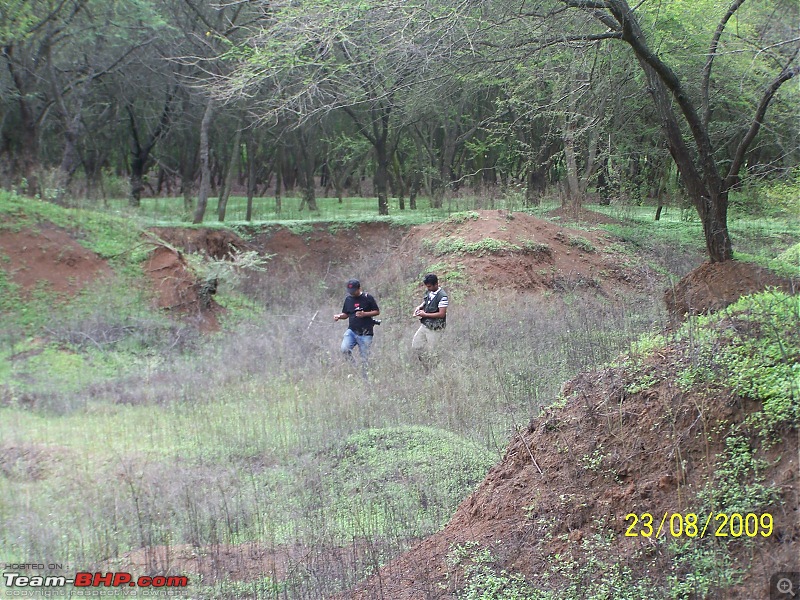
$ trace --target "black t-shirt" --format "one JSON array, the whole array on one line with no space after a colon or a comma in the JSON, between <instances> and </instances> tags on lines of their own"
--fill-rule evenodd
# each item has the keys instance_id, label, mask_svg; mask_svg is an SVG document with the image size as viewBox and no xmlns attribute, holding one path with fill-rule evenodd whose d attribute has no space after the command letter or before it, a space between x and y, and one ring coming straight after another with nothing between
<instances>
[{"instance_id":1,"label":"black t-shirt","mask_svg":"<svg viewBox=\"0 0 800 600\"><path fill-rule=\"evenodd\" d=\"M360 318L355 316L356 311L369 311L380 310L376 301L370 294L363 292L358 296L354 296L348 295L344 301L342 312L347 314L349 318L349 329L353 330L357 335L373 335L373 328L374 326L372 317L362 317Z\"/></svg>"}]
</instances>

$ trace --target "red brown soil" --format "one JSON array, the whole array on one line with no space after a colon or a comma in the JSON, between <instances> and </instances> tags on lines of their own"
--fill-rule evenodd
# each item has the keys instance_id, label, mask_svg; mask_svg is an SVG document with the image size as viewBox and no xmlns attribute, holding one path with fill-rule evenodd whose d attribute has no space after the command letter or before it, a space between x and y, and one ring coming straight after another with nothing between
<instances>
[{"instance_id":1,"label":"red brown soil","mask_svg":"<svg viewBox=\"0 0 800 600\"><path fill-rule=\"evenodd\" d=\"M201 283L191 271L182 253L168 246L157 246L153 251L144 268L156 292L158 307L179 315L188 316L196 320L201 329L208 331L219 331L219 324L216 315L220 308L210 296L204 298L200 292Z\"/></svg>"},{"instance_id":2,"label":"red brown soil","mask_svg":"<svg viewBox=\"0 0 800 600\"><path fill-rule=\"evenodd\" d=\"M572 229L523 213L510 213L503 211L477 211L478 219L468 218L460 222L452 219L416 227L409 233L399 253L408 256L428 255L428 263L443 263L455 270L463 270L473 289L512 289L520 291L569 290L580 288L592 288L604 294L625 293L626 288L632 287L642 289L651 285L657 277L651 270L609 249L614 240L607 232L596 230ZM504 251L488 255L460 254L446 253L438 256L432 247L437 241L449 239L462 239L468 243L477 243L488 238L521 247L522 251ZM537 245L526 250L525 243Z\"/></svg>"},{"instance_id":3,"label":"red brown soil","mask_svg":"<svg viewBox=\"0 0 800 600\"><path fill-rule=\"evenodd\" d=\"M37 230L26 229L18 232L3 230L0 236L0 253L9 259L2 267L10 276L11 280L22 288L23 294L30 294L40 285L47 291L70 296L77 293L90 283L99 278L110 276L112 272L104 260L75 241L69 232L50 224L41 224Z\"/></svg>"},{"instance_id":4,"label":"red brown soil","mask_svg":"<svg viewBox=\"0 0 800 600\"><path fill-rule=\"evenodd\" d=\"M740 297L761 291L769 287L781 289L789 293L796 293L797 283L785 278L780 277L771 271L753 264L733 260L722 263L707 262L688 274L673 288L665 291L664 300L672 320L676 322L681 320L687 315L703 314L720 310L737 301Z\"/></svg>"},{"instance_id":5,"label":"red brown soil","mask_svg":"<svg viewBox=\"0 0 800 600\"><path fill-rule=\"evenodd\" d=\"M163 227L149 229L155 240L162 240L168 244L178 248L187 253L200 253L220 260L228 258L232 252L240 251L253 250L253 246L247 242L234 232L228 229L210 228Z\"/></svg>"},{"instance_id":6,"label":"red brown soil","mask_svg":"<svg viewBox=\"0 0 800 600\"><path fill-rule=\"evenodd\" d=\"M595 225L600 224L617 224L622 223L618 219L593 211L582 208L577 211L572 210L561 207L547 213L548 218L555 218L559 219L564 223L582 223Z\"/></svg>"},{"instance_id":7,"label":"red brown soil","mask_svg":"<svg viewBox=\"0 0 800 600\"><path fill-rule=\"evenodd\" d=\"M337 268L370 261L373 256L383 254L397 247L407 232L406 228L391 226L385 223L361 223L349 228L331 228L330 224L312 224L308 232L297 234L284 227L271 227L254 234L250 242L262 252L273 256L270 272L278 277L291 276L312 273L323 277Z\"/></svg>"}]
</instances>

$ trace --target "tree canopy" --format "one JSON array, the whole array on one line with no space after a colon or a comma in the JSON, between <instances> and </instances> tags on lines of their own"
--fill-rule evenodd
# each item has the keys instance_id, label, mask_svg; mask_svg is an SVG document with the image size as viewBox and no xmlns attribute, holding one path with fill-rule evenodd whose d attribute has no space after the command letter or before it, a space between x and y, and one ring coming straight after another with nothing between
<instances>
[{"instance_id":1,"label":"tree canopy","mask_svg":"<svg viewBox=\"0 0 800 600\"><path fill-rule=\"evenodd\" d=\"M379 214L388 214L390 195L404 200L425 193L434 206L466 188L479 195L489 188L523 189L526 204L536 204L542 194L556 195L576 211L586 199L662 202L666 182L677 175L686 200L701 217L709 259L723 262L733 255L727 224L729 193L745 178L789 178L800 161L797 86L784 86L800 72L797 1L781 0L767 4L743 0L644 1L632 6L624 0L461 0L375 1L280 0L210 5L192 0L136 0L135 4L93 0L0 0L0 43L5 68L0 73L0 185L65 203L72 194L100 195L107 177L126 178L134 207L143 194L181 194L195 222L204 220L208 195L218 191L217 217L223 220L229 190L246 180L248 198L271 189L279 209L282 192L300 186L304 208L316 210L316 188L363 194L362 180L370 176Z\"/></svg>"}]
</instances>

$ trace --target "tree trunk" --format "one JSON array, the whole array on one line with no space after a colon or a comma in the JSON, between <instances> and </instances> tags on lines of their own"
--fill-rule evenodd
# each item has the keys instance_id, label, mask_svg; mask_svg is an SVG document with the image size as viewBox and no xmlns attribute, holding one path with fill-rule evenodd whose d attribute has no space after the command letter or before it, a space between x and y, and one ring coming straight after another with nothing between
<instances>
[{"instance_id":1,"label":"tree trunk","mask_svg":"<svg viewBox=\"0 0 800 600\"><path fill-rule=\"evenodd\" d=\"M146 159L133 150L133 155L130 167L131 171L129 183L130 187L129 205L134 208L140 207L141 203L141 195L144 188L144 171Z\"/></svg>"},{"instance_id":2,"label":"tree trunk","mask_svg":"<svg viewBox=\"0 0 800 600\"><path fill-rule=\"evenodd\" d=\"M712 262L723 262L732 258L732 245L727 226L727 192L723 191L721 178L715 162L707 127L704 127L689 97L677 77L648 47L638 22L633 12L624 0L608 0L608 6L615 18L621 25L622 39L631 46L648 82L648 89L652 96L658 113L662 121L661 127L664 132L670 152L680 172L690 199L701 217L707 249ZM698 157L696 164L686 143L673 108L673 101L679 105L685 120L691 131Z\"/></svg>"},{"instance_id":3,"label":"tree trunk","mask_svg":"<svg viewBox=\"0 0 800 600\"><path fill-rule=\"evenodd\" d=\"M378 201L378 215L389 215L388 194L388 179L389 159L385 140L379 140L375 146L376 154L376 169L373 181Z\"/></svg>"},{"instance_id":4,"label":"tree trunk","mask_svg":"<svg viewBox=\"0 0 800 600\"><path fill-rule=\"evenodd\" d=\"M253 198L255 194L257 184L256 179L256 160L255 155L256 149L256 145L251 136L246 142L247 160L247 199L245 220L249 223L252 219Z\"/></svg>"},{"instance_id":5,"label":"tree trunk","mask_svg":"<svg viewBox=\"0 0 800 600\"><path fill-rule=\"evenodd\" d=\"M574 149L574 136L568 125L563 139L565 162L567 177L566 193L562 207L575 217L579 214L582 202L577 172L577 162Z\"/></svg>"},{"instance_id":6,"label":"tree trunk","mask_svg":"<svg viewBox=\"0 0 800 600\"><path fill-rule=\"evenodd\" d=\"M422 179L420 174L415 171L411 177L410 187L409 192L409 206L411 210L417 210L417 197L420 190Z\"/></svg>"},{"instance_id":7,"label":"tree trunk","mask_svg":"<svg viewBox=\"0 0 800 600\"><path fill-rule=\"evenodd\" d=\"M319 212L316 200L315 187L316 157L310 145L308 135L310 134L305 130L301 130L297 136L299 151L296 155L297 174L297 178L302 188L302 199L299 210L302 210L306 206L310 212Z\"/></svg>"},{"instance_id":8,"label":"tree trunk","mask_svg":"<svg viewBox=\"0 0 800 600\"><path fill-rule=\"evenodd\" d=\"M274 193L276 208L276 214L280 215L282 208L282 194L281 187L283 179L283 149L280 145L276 152L275 165L275 177L276 181L275 186L275 195Z\"/></svg>"},{"instance_id":9,"label":"tree trunk","mask_svg":"<svg viewBox=\"0 0 800 600\"><path fill-rule=\"evenodd\" d=\"M37 176L39 151L39 120L30 101L34 96L31 89L33 85L31 76L25 77L30 71L23 68L18 68L14 56L14 44L9 44L2 47L2 54L6 60L8 69L13 80L20 113L21 126L20 139L20 156L17 171L21 177L19 186L24 193L32 197L41 192Z\"/></svg>"},{"instance_id":10,"label":"tree trunk","mask_svg":"<svg viewBox=\"0 0 800 600\"><path fill-rule=\"evenodd\" d=\"M528 208L541 205L541 182L543 181L543 177L532 167L527 172L526 180L525 205Z\"/></svg>"},{"instance_id":11,"label":"tree trunk","mask_svg":"<svg viewBox=\"0 0 800 600\"><path fill-rule=\"evenodd\" d=\"M210 190L211 180L211 173L209 159L209 133L213 109L213 100L209 99L201 122L200 135L200 145L199 152L201 171L201 179L197 207L194 214L193 220L193 224L198 224L203 222Z\"/></svg>"},{"instance_id":12,"label":"tree trunk","mask_svg":"<svg viewBox=\"0 0 800 600\"><path fill-rule=\"evenodd\" d=\"M241 154L241 127L238 123L232 146L231 154L223 186L222 192L219 199L218 208L218 220L224 223L227 205L231 190L233 179L237 170Z\"/></svg>"}]
</instances>

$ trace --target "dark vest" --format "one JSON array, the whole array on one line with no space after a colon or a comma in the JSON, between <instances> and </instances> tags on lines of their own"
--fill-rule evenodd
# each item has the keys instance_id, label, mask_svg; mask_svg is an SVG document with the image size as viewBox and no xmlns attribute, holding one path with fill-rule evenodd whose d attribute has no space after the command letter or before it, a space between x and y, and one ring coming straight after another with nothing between
<instances>
[{"instance_id":1,"label":"dark vest","mask_svg":"<svg viewBox=\"0 0 800 600\"><path fill-rule=\"evenodd\" d=\"M430 313L438 312L440 299L445 295L443 290L440 287L433 298L428 299L428 294L426 294L423 308L423 312ZM444 318L423 318L420 320L422 325L432 330L443 330L446 326L446 317Z\"/></svg>"}]
</instances>

